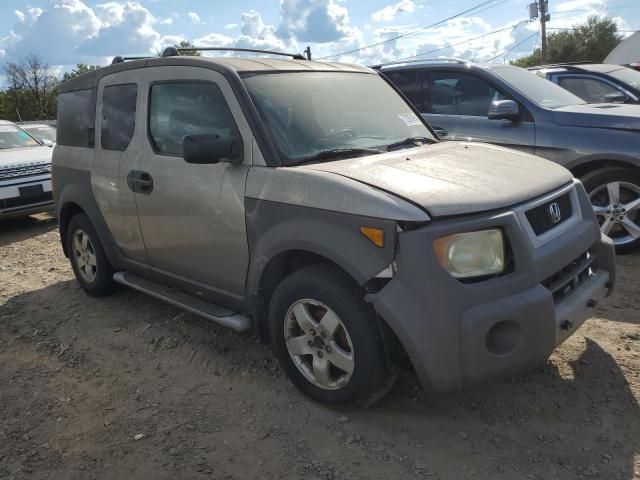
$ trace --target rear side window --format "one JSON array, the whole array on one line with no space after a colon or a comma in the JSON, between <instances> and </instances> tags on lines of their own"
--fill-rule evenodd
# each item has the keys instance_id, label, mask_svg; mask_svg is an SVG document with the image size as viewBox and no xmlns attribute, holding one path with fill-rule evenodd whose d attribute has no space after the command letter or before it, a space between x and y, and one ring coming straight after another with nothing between
<instances>
[{"instance_id":1,"label":"rear side window","mask_svg":"<svg viewBox=\"0 0 640 480\"><path fill-rule=\"evenodd\" d=\"M214 83L186 83L177 83L156 84L151 87L149 111L149 133L155 152L163 154L177 156L183 156L182 142L184 137L188 135L205 134L213 134L222 139L238 136L237 129L234 119L221 91Z\"/></svg>"},{"instance_id":2,"label":"rear side window","mask_svg":"<svg viewBox=\"0 0 640 480\"><path fill-rule=\"evenodd\" d=\"M59 94L58 99L57 132L57 143L61 145L90 148L94 148L95 130L96 94L98 89L85 89Z\"/></svg>"},{"instance_id":3,"label":"rear side window","mask_svg":"<svg viewBox=\"0 0 640 480\"><path fill-rule=\"evenodd\" d=\"M589 103L607 103L612 102L617 98L627 98L625 94L606 82L593 78L573 76L560 76L558 83L559 85Z\"/></svg>"},{"instance_id":4,"label":"rear side window","mask_svg":"<svg viewBox=\"0 0 640 480\"><path fill-rule=\"evenodd\" d=\"M455 72L432 72L429 86L431 105L431 113L438 114L472 116L479 116L486 117L492 101L505 99L502 95L494 88L482 79L468 73L453 71Z\"/></svg>"},{"instance_id":5,"label":"rear side window","mask_svg":"<svg viewBox=\"0 0 640 480\"><path fill-rule=\"evenodd\" d=\"M133 136L135 128L135 122L137 91L137 84L125 84L104 87L102 99L101 144L102 149L123 151L127 148Z\"/></svg>"}]
</instances>

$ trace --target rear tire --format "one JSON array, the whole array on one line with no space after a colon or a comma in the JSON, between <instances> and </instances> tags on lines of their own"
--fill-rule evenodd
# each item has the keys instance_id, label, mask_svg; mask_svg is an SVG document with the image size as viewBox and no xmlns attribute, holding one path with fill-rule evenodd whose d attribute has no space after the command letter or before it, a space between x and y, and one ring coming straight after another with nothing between
<instances>
[{"instance_id":1,"label":"rear tire","mask_svg":"<svg viewBox=\"0 0 640 480\"><path fill-rule=\"evenodd\" d=\"M70 260L76 279L85 291L92 296L102 296L111 293L115 287L113 279L114 270L107 257L96 231L88 217L83 213L77 213L69 222L66 241Z\"/></svg>"},{"instance_id":2,"label":"rear tire","mask_svg":"<svg viewBox=\"0 0 640 480\"><path fill-rule=\"evenodd\" d=\"M614 242L617 253L624 254L636 250L640 244L640 172L634 169L622 167L608 167L589 172L581 178L595 211L602 232L610 236Z\"/></svg>"},{"instance_id":3,"label":"rear tire","mask_svg":"<svg viewBox=\"0 0 640 480\"><path fill-rule=\"evenodd\" d=\"M356 284L346 274L334 266L318 264L295 271L283 280L276 289L270 302L269 317L270 334L281 366L293 384L304 394L321 403L332 406L349 407L367 407L383 397L394 383L396 376L386 356L381 332L374 311L363 299L362 293Z\"/></svg>"}]
</instances>

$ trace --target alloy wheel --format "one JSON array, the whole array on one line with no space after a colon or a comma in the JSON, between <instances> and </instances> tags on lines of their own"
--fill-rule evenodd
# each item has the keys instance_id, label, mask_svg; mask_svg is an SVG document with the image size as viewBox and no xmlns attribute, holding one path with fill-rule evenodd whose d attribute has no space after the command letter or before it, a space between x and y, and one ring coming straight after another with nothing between
<instances>
[{"instance_id":1,"label":"alloy wheel","mask_svg":"<svg viewBox=\"0 0 640 480\"><path fill-rule=\"evenodd\" d=\"M96 277L97 269L97 261L94 247L89 236L85 231L79 229L74 232L73 239L73 253L78 271L83 280L89 283L93 283Z\"/></svg>"},{"instance_id":2,"label":"alloy wheel","mask_svg":"<svg viewBox=\"0 0 640 480\"><path fill-rule=\"evenodd\" d=\"M616 246L626 245L640 239L640 187L634 184L626 182L611 182L600 186L590 192L589 196L599 223L601 231L610 237Z\"/></svg>"},{"instance_id":3,"label":"alloy wheel","mask_svg":"<svg viewBox=\"0 0 640 480\"><path fill-rule=\"evenodd\" d=\"M326 390L337 390L345 386L350 380L355 368L355 358L353 344L345 326L336 313L326 305L321 302L311 299L302 299L292 304L286 315L284 329L286 348L295 365L308 381L320 388Z\"/></svg>"}]
</instances>

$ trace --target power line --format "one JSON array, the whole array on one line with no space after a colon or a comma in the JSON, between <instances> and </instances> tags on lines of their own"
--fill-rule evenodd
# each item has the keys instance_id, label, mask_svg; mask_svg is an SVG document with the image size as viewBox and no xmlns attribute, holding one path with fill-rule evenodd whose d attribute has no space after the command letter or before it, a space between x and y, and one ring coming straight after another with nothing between
<instances>
[{"instance_id":1,"label":"power line","mask_svg":"<svg viewBox=\"0 0 640 480\"><path fill-rule=\"evenodd\" d=\"M435 49L423 52L410 56L401 58L394 61L395 62L407 60L434 53L451 48L457 46L472 42L479 39L502 32L509 30L512 30L518 27L524 21L521 21L514 25L507 27L491 31L481 35L442 47Z\"/></svg>"},{"instance_id":2,"label":"power line","mask_svg":"<svg viewBox=\"0 0 640 480\"><path fill-rule=\"evenodd\" d=\"M523 44L535 36L536 37L536 41L534 45L534 49L535 48L535 44L537 44L538 37L540 33L540 31L536 31L531 35L520 42L519 42L508 49L486 60L485 62L489 62L499 57L502 57L507 55L517 48L519 46Z\"/></svg>"},{"instance_id":3,"label":"power line","mask_svg":"<svg viewBox=\"0 0 640 480\"><path fill-rule=\"evenodd\" d=\"M404 34L401 34L391 38L355 49L334 54L319 58L321 60L354 53L387 43L419 33L423 31L443 24L449 21L462 16L483 7L491 8L498 5L503 2L487 7L490 4L496 1L494 0L487 0L473 7L454 15L429 25Z\"/></svg>"}]
</instances>

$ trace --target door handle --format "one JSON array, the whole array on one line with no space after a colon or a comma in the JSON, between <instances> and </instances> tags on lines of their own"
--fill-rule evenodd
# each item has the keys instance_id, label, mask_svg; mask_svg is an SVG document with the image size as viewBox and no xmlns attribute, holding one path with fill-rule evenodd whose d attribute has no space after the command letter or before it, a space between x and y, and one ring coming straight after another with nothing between
<instances>
[{"instance_id":1,"label":"door handle","mask_svg":"<svg viewBox=\"0 0 640 480\"><path fill-rule=\"evenodd\" d=\"M128 173L127 179L127 183L129 187L133 192L137 193L146 194L150 194L153 190L153 179L151 175L147 172L137 170L133 170Z\"/></svg>"},{"instance_id":2,"label":"door handle","mask_svg":"<svg viewBox=\"0 0 640 480\"><path fill-rule=\"evenodd\" d=\"M435 132L439 137L443 137L448 135L448 131L442 127L432 126L432 127Z\"/></svg>"}]
</instances>

